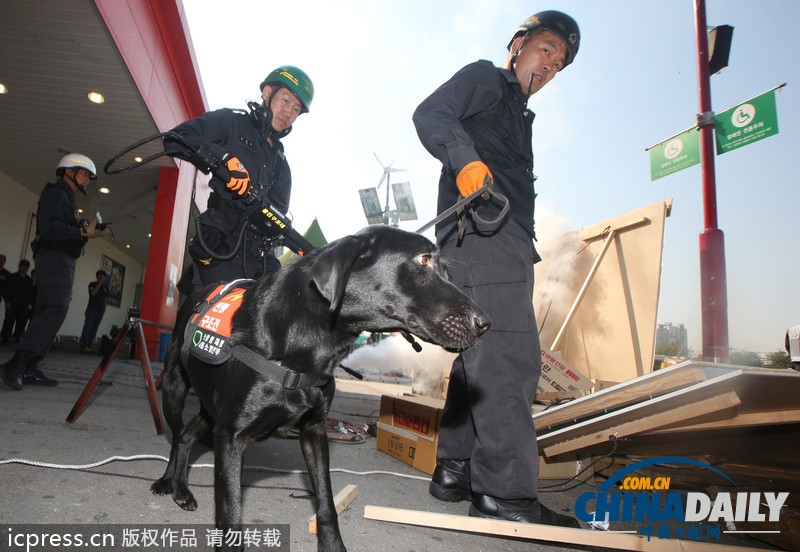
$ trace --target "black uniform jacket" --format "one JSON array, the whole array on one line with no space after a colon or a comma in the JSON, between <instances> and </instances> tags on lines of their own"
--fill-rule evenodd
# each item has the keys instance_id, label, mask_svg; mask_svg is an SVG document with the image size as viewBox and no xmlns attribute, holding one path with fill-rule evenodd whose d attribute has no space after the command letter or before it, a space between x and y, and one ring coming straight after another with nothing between
<instances>
[{"instance_id":1,"label":"black uniform jacket","mask_svg":"<svg viewBox=\"0 0 800 552\"><path fill-rule=\"evenodd\" d=\"M227 152L239 159L249 174L251 182L260 204L270 205L285 214L288 209L291 190L291 173L284 154L282 143L273 137L275 145L270 147L268 140L268 127L262 109L250 113L225 108L209 112L185 122L172 130L194 147L204 147L220 156ZM227 190L225 183L213 176L209 184L213 191L208 202L208 208L199 218L203 225L215 228L226 235L231 236L236 228L239 217L246 207L238 196ZM170 140L168 136L165 140L165 148L169 147Z\"/></svg>"},{"instance_id":2,"label":"black uniform jacket","mask_svg":"<svg viewBox=\"0 0 800 552\"><path fill-rule=\"evenodd\" d=\"M76 259L80 256L85 238L82 238L79 223L80 216L76 207L74 192L67 182L59 178L56 183L47 184L40 197L37 210L37 239L34 243L34 252L40 249L49 249L63 251Z\"/></svg>"},{"instance_id":3,"label":"black uniform jacket","mask_svg":"<svg viewBox=\"0 0 800 552\"><path fill-rule=\"evenodd\" d=\"M510 200L509 220L498 223L499 229L534 238L534 204L535 200L531 127L535 115L526 106L527 100L514 73L494 66L490 61L481 60L466 66L436 90L418 106L413 116L418 135L425 148L443 164L439 187L438 212L442 212L461 199L456 183L456 175L470 162L483 161L492 173L496 189ZM456 220L454 215L436 225L436 234L439 241L446 241L453 233ZM490 202L479 200L478 213L485 219L490 219L500 211L502 204L496 201ZM477 230L479 225L468 225L468 232Z\"/></svg>"}]
</instances>

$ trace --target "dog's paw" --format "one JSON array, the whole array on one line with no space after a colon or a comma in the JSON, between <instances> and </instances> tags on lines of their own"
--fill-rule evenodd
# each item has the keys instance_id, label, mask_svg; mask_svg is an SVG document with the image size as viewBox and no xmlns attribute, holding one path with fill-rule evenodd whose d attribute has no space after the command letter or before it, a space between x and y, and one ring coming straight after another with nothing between
<instances>
[{"instance_id":1,"label":"dog's paw","mask_svg":"<svg viewBox=\"0 0 800 552\"><path fill-rule=\"evenodd\" d=\"M195 511L197 508L197 503L192 494L188 491L184 496L173 495L174 501L183 509L189 511Z\"/></svg>"},{"instance_id":2,"label":"dog's paw","mask_svg":"<svg viewBox=\"0 0 800 552\"><path fill-rule=\"evenodd\" d=\"M172 494L172 487L170 479L163 479L163 478L154 482L151 486L151 493L158 495L167 495Z\"/></svg>"}]
</instances>

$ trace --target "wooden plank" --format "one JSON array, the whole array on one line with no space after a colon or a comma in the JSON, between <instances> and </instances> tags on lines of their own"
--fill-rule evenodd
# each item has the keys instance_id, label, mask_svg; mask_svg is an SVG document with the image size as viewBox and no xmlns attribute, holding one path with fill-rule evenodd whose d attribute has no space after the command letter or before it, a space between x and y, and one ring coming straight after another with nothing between
<instances>
[{"instance_id":1,"label":"wooden plank","mask_svg":"<svg viewBox=\"0 0 800 552\"><path fill-rule=\"evenodd\" d=\"M646 538L635 534L618 532L608 532L505 521L481 518L367 505L363 516L368 519L443 529L556 543L582 545L593 548L655 552L758 552L754 548L672 539L663 539L651 538L649 542Z\"/></svg>"},{"instance_id":2,"label":"wooden plank","mask_svg":"<svg viewBox=\"0 0 800 552\"><path fill-rule=\"evenodd\" d=\"M581 241L589 241L608 233L611 230L618 232L624 231L651 222L647 217L641 216L637 217L634 217L612 226L607 225L603 223L596 224L586 229L581 236Z\"/></svg>"},{"instance_id":3,"label":"wooden plank","mask_svg":"<svg viewBox=\"0 0 800 552\"><path fill-rule=\"evenodd\" d=\"M346 485L334 498L334 503L337 515L341 514L344 510L358 495L358 489L357 485ZM317 528L316 513L308 520L308 527L309 533L316 534L317 532Z\"/></svg>"},{"instance_id":4,"label":"wooden plank","mask_svg":"<svg viewBox=\"0 0 800 552\"><path fill-rule=\"evenodd\" d=\"M795 409L791 410L762 412L740 413L732 417L690 424L680 423L670 425L649 433L654 434L664 434L676 432L725 428L729 429L779 424L800 423L800 409Z\"/></svg>"},{"instance_id":5,"label":"wooden plank","mask_svg":"<svg viewBox=\"0 0 800 552\"><path fill-rule=\"evenodd\" d=\"M610 410L620 408L650 398L668 393L706 380L706 375L702 368L695 365L690 361L639 377L624 383L605 389L537 414L533 418L537 431L541 435L549 428L568 422L576 422L583 418L606 413Z\"/></svg>"},{"instance_id":6,"label":"wooden plank","mask_svg":"<svg viewBox=\"0 0 800 552\"><path fill-rule=\"evenodd\" d=\"M741 382L742 371L737 370L701 383L682 389L593 418L540 436L537 440L540 447L546 450L553 445L605 431L605 438L615 433L617 427L629 422L650 417L651 428L641 427L640 431L652 430L673 422L691 417L691 408L699 402L737 389ZM683 418L670 419L664 423L658 423L661 418L654 416L660 414L665 419L669 418L672 409L683 409L680 414ZM705 414L708 412L698 408L695 415Z\"/></svg>"},{"instance_id":7,"label":"wooden plank","mask_svg":"<svg viewBox=\"0 0 800 552\"><path fill-rule=\"evenodd\" d=\"M607 441L611 433L619 438L636 434L655 429L665 425L687 420L700 415L727 410L740 405L741 401L733 390L728 392L702 400L656 412L647 416L627 422L614 425L610 430L606 427L570 440L557 443L544 449L546 456L553 456L567 452L571 452Z\"/></svg>"}]
</instances>

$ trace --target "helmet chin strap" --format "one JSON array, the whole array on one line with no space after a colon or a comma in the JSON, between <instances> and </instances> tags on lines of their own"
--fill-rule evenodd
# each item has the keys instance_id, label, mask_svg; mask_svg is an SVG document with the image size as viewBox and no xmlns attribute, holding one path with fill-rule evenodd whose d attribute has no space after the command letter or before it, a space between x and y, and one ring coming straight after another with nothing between
<instances>
[{"instance_id":1,"label":"helmet chin strap","mask_svg":"<svg viewBox=\"0 0 800 552\"><path fill-rule=\"evenodd\" d=\"M248 102L248 105L257 120L263 118L262 124L267 130L269 135L273 135L279 139L284 137L290 133L292 129L291 126L280 132L276 131L272 126L271 122L274 115L270 106L273 99L282 86L271 85L267 85L271 87L272 91L268 99L264 100L260 106L254 102Z\"/></svg>"},{"instance_id":2,"label":"helmet chin strap","mask_svg":"<svg viewBox=\"0 0 800 552\"><path fill-rule=\"evenodd\" d=\"M520 43L516 50L512 55L510 59L509 66L510 70L513 71L515 70L515 65L516 59L521 51L522 43ZM532 71L528 84L528 88L526 94L527 98L531 96L531 92L533 80L536 77Z\"/></svg>"},{"instance_id":3,"label":"helmet chin strap","mask_svg":"<svg viewBox=\"0 0 800 552\"><path fill-rule=\"evenodd\" d=\"M67 170L65 170L64 173L64 178L69 177L69 178L78 190L85 196L87 195L86 187L85 186L78 183L74 176L68 174Z\"/></svg>"}]
</instances>

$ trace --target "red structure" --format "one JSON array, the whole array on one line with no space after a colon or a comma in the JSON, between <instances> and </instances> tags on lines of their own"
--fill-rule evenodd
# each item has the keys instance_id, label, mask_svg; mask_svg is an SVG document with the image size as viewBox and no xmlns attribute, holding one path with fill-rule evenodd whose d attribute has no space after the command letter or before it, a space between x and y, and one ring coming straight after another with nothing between
<instances>
[{"instance_id":1,"label":"red structure","mask_svg":"<svg viewBox=\"0 0 800 552\"><path fill-rule=\"evenodd\" d=\"M207 105L181 0L94 0L97 8L159 130L165 131L188 119L198 116L207 111ZM194 169L191 165L182 162L180 169L162 168L159 177L156 203L143 288L140 318L168 326L173 326L177 310L177 300L170 301L170 273L181 272L189 218ZM156 329L148 326L145 330L147 343L155 343L158 338Z\"/></svg>"},{"instance_id":2,"label":"red structure","mask_svg":"<svg viewBox=\"0 0 800 552\"><path fill-rule=\"evenodd\" d=\"M695 0L695 25L697 48L697 59L699 106L698 122L703 186L704 216L704 228L699 237L700 255L702 322L702 355L704 360L714 362L728 362L729 355L726 269L723 231L718 228L715 177L714 123L711 103L709 58L705 0Z\"/></svg>"}]
</instances>

